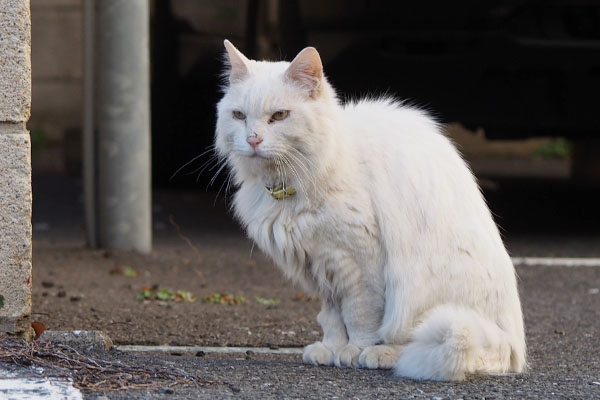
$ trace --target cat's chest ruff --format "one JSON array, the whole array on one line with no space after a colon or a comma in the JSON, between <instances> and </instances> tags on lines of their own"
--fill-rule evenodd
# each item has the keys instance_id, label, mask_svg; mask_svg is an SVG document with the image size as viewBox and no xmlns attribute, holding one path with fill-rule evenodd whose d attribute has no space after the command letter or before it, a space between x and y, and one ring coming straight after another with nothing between
<instances>
[{"instance_id":1,"label":"cat's chest ruff","mask_svg":"<svg viewBox=\"0 0 600 400\"><path fill-rule=\"evenodd\" d=\"M314 228L316 224L316 218L315 213L299 207L295 201L286 197L272 198L265 194L266 206L254 210L247 226L248 232L261 248L281 263L292 264L303 264L306 258L306 254L312 246L310 242L314 235Z\"/></svg>"},{"instance_id":2,"label":"cat's chest ruff","mask_svg":"<svg viewBox=\"0 0 600 400\"><path fill-rule=\"evenodd\" d=\"M318 205L302 203L297 197L276 200L263 192L258 202L253 204L237 204L243 209L238 209L244 220L249 235L264 251L272 256L276 262L282 264L304 266L308 259L315 261L334 251L353 252L363 247L373 248L378 240L378 227L371 213L365 212L365 207L360 207L347 199L332 198Z\"/></svg>"}]
</instances>

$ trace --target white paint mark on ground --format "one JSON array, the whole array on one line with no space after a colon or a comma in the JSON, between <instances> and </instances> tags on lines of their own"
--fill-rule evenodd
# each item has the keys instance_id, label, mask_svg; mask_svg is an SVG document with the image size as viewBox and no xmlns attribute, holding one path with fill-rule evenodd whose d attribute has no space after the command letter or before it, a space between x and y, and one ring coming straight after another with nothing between
<instances>
[{"instance_id":1,"label":"white paint mark on ground","mask_svg":"<svg viewBox=\"0 0 600 400\"><path fill-rule=\"evenodd\" d=\"M277 349L261 347L217 347L195 346L148 346L126 345L122 345L120 346L115 346L116 349L121 351L136 352L153 352L176 353L195 353L199 352L210 353L246 353L248 350L254 353L271 354L302 354L303 348L277 348Z\"/></svg>"},{"instance_id":2,"label":"white paint mark on ground","mask_svg":"<svg viewBox=\"0 0 600 400\"><path fill-rule=\"evenodd\" d=\"M512 257L513 264L517 266L550 266L573 267L600 267L600 258L564 258L542 257Z\"/></svg>"},{"instance_id":3,"label":"white paint mark on ground","mask_svg":"<svg viewBox=\"0 0 600 400\"><path fill-rule=\"evenodd\" d=\"M37 378L33 377L20 377L16 373L0 370L0 399L23 400L43 399L58 400L83 400L82 393L72 385L71 381L61 380L54 378L49 379L42 377Z\"/></svg>"}]
</instances>

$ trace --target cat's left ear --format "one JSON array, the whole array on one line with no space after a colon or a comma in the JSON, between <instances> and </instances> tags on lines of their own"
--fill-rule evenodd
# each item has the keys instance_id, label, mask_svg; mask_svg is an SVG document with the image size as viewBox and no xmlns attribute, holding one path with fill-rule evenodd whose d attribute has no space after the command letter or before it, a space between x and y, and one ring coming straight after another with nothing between
<instances>
[{"instance_id":1,"label":"cat's left ear","mask_svg":"<svg viewBox=\"0 0 600 400\"><path fill-rule=\"evenodd\" d=\"M291 63L285 73L285 78L290 81L309 91L310 97L316 97L322 84L323 76L323 66L319 55L316 49L312 47L307 47L298 54Z\"/></svg>"}]
</instances>

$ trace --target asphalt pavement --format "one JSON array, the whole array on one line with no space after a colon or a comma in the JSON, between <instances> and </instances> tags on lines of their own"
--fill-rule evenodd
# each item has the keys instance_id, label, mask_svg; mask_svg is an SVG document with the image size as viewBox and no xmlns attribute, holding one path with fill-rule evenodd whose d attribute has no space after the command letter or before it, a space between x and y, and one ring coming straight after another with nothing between
<instances>
[{"instance_id":1,"label":"asphalt pavement","mask_svg":"<svg viewBox=\"0 0 600 400\"><path fill-rule=\"evenodd\" d=\"M81 396L86 399L212 399L229 398L252 399L330 399L339 398L362 399L412 398L419 399L600 399L600 267L554 266L518 266L519 285L525 317L529 366L524 374L497 376L471 376L462 383L419 382L394 377L391 371L342 369L304 365L297 354L263 354L250 352L237 354L201 353L137 353L114 350L93 355L99 358L133 366L151 366L174 370L178 369L209 382L201 388L178 385L158 388L103 392L83 391ZM596 257L600 255L600 235L588 225L579 232L574 224L567 230L554 229L549 228L530 231L523 229L503 233L512 255L550 257ZM69 223L61 225L56 212L41 201L33 223L50 223L63 233L64 240L82 240L75 230L81 230L81 221L67 218ZM33 365L17 367L11 363L0 363L0 369L22 378L52 375L49 370L40 371ZM4 377L0 376L0 399L37 397L13 397L1 388ZM165 202L178 196L167 192L156 197ZM80 202L74 207L60 206L67 215L80 207ZM161 221L161 210L155 206L155 224ZM71 188L60 193L76 193L77 189ZM228 225L219 229L232 229ZM156 233L160 240L160 229Z\"/></svg>"}]
</instances>

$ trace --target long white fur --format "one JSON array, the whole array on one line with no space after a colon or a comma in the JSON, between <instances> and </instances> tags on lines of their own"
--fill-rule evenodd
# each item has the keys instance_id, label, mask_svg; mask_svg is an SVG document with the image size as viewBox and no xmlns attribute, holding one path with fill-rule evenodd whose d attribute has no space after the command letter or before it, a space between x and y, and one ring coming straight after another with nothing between
<instances>
[{"instance_id":1,"label":"long white fur","mask_svg":"<svg viewBox=\"0 0 600 400\"><path fill-rule=\"evenodd\" d=\"M499 374L524 370L526 343L514 268L471 171L437 124L423 111L405 106L387 97L341 104L323 74L317 51L308 47L291 63L248 60L227 41L231 79L217 108L216 147L231 169L238 188L234 202L235 213L251 237L287 277L324 301L318 319L324 330L323 340L305 348L304 362L329 365L395 369L398 375L416 379L461 380L469 373ZM272 199L263 187L283 182L297 189L296 195L282 200ZM246 139L255 133L264 141L254 150ZM288 118L273 122L272 113L289 109ZM233 110L246 114L246 120L233 118Z\"/></svg>"}]
</instances>

